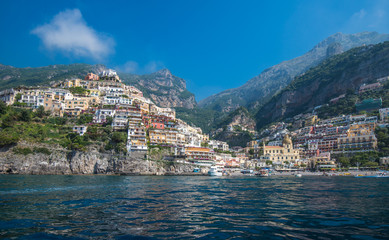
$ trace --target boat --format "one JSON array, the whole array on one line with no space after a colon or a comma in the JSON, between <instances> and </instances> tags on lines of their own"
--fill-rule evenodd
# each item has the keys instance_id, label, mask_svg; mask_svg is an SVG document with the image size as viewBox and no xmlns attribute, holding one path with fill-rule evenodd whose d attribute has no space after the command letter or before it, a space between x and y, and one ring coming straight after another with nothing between
<instances>
[{"instance_id":1,"label":"boat","mask_svg":"<svg viewBox=\"0 0 389 240\"><path fill-rule=\"evenodd\" d=\"M269 175L269 171L266 169L261 169L258 173L257 175L261 177L268 177Z\"/></svg>"},{"instance_id":2,"label":"boat","mask_svg":"<svg viewBox=\"0 0 389 240\"><path fill-rule=\"evenodd\" d=\"M385 178L389 177L389 175L385 175L387 174L384 172L382 173L380 173L376 175L364 175L360 174L353 177L360 178Z\"/></svg>"},{"instance_id":3,"label":"boat","mask_svg":"<svg viewBox=\"0 0 389 240\"><path fill-rule=\"evenodd\" d=\"M211 166L210 170L208 171L208 175L211 176L223 176L223 169L217 166Z\"/></svg>"},{"instance_id":4,"label":"boat","mask_svg":"<svg viewBox=\"0 0 389 240\"><path fill-rule=\"evenodd\" d=\"M302 177L302 174L299 173L294 176L298 177Z\"/></svg>"},{"instance_id":5,"label":"boat","mask_svg":"<svg viewBox=\"0 0 389 240\"><path fill-rule=\"evenodd\" d=\"M254 170L249 169L245 169L240 171L242 172L240 173L248 175L253 175L254 174Z\"/></svg>"}]
</instances>

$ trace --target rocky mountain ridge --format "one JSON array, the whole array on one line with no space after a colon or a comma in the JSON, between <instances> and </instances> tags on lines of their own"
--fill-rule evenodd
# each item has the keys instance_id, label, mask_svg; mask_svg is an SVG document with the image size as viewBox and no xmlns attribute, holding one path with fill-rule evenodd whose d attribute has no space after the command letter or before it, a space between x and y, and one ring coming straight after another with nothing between
<instances>
[{"instance_id":1,"label":"rocky mountain ridge","mask_svg":"<svg viewBox=\"0 0 389 240\"><path fill-rule=\"evenodd\" d=\"M269 123L299 114L300 113L311 110L316 106L328 103L330 99L334 98L347 93L347 91L355 92L363 83L373 83L376 79L389 76L389 41L383 43L355 48L348 51L342 54L332 57L316 67L311 69L302 75L296 78L285 88L269 100L258 112L255 117L259 128Z\"/></svg>"},{"instance_id":2,"label":"rocky mountain ridge","mask_svg":"<svg viewBox=\"0 0 389 240\"><path fill-rule=\"evenodd\" d=\"M280 91L292 81L294 77L303 73L312 67L316 66L329 57L336 55L355 47L361 46L365 44L374 44L389 40L389 34L380 34L376 32L364 32L355 34L347 34L337 33L327 38L318 44L305 54L299 57L286 61L264 70L261 74L251 79L240 87L233 89L226 90L220 93L211 96L199 102L199 107L213 109L217 111L229 112L241 106L245 106L252 110L256 109L267 100L271 98L277 91Z\"/></svg>"},{"instance_id":3,"label":"rocky mountain ridge","mask_svg":"<svg viewBox=\"0 0 389 240\"><path fill-rule=\"evenodd\" d=\"M129 74L123 73L119 73L124 82L137 87L148 97L149 97L160 106L165 107L182 107L190 109L194 108L197 104L195 100L195 96L186 89L186 81L183 79L175 76L167 69L163 69L154 73L142 75Z\"/></svg>"}]
</instances>

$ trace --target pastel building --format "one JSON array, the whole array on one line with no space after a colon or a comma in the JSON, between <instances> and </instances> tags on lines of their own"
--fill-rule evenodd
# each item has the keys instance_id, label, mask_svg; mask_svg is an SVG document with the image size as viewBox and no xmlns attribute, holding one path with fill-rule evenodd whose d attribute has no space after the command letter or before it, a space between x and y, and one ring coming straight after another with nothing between
<instances>
[{"instance_id":1,"label":"pastel building","mask_svg":"<svg viewBox=\"0 0 389 240\"><path fill-rule=\"evenodd\" d=\"M265 162L266 161L272 161L274 165L283 165L293 163L297 163L299 159L299 150L293 148L293 143L289 136L290 135L286 135L283 140L282 144L284 145L280 146L263 146L264 152L262 156L261 157L261 161Z\"/></svg>"}]
</instances>

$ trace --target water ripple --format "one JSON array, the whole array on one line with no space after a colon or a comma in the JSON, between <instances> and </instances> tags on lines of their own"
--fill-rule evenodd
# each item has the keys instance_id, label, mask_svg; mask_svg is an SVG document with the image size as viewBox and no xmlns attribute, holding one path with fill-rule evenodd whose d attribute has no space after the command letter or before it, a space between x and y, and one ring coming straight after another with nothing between
<instances>
[{"instance_id":1,"label":"water ripple","mask_svg":"<svg viewBox=\"0 0 389 240\"><path fill-rule=\"evenodd\" d=\"M166 177L86 176L0 176L0 238L41 239L190 239L198 238L213 239L389 239L389 179L364 179L363 184L353 178L331 178L309 177L299 178L287 177L253 178Z\"/></svg>"}]
</instances>

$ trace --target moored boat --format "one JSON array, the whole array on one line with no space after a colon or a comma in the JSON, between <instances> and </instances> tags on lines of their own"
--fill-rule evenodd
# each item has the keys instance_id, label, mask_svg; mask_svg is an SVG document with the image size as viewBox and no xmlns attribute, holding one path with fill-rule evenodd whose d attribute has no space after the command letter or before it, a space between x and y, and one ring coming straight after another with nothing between
<instances>
[{"instance_id":1,"label":"moored boat","mask_svg":"<svg viewBox=\"0 0 389 240\"><path fill-rule=\"evenodd\" d=\"M208 175L211 176L223 176L223 169L217 166L211 166L210 170L208 171Z\"/></svg>"},{"instance_id":2,"label":"moored boat","mask_svg":"<svg viewBox=\"0 0 389 240\"><path fill-rule=\"evenodd\" d=\"M258 172L258 176L263 177L268 177L269 175L269 171L266 169L262 169Z\"/></svg>"}]
</instances>

